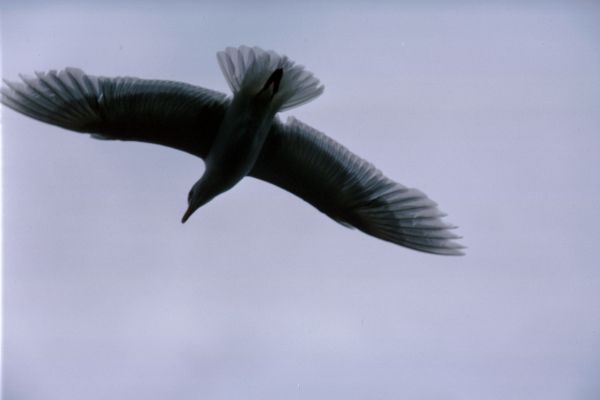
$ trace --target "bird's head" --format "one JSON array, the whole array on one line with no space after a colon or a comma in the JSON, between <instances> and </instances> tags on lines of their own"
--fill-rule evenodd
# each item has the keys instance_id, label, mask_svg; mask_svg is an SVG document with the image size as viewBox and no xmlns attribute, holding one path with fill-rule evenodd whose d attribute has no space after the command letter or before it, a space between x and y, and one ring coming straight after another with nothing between
<instances>
[{"instance_id":1,"label":"bird's head","mask_svg":"<svg viewBox=\"0 0 600 400\"><path fill-rule=\"evenodd\" d=\"M185 213L182 218L182 223L185 223L189 218L196 210L204 205L214 198L218 193L210 187L206 179L203 177L193 185L189 192L188 197L188 207Z\"/></svg>"}]
</instances>

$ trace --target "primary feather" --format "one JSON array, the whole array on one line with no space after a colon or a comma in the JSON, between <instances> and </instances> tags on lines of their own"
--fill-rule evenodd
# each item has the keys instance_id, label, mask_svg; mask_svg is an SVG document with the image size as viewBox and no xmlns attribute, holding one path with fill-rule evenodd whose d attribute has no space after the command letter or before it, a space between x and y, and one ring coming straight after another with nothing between
<instances>
[{"instance_id":1,"label":"primary feather","mask_svg":"<svg viewBox=\"0 0 600 400\"><path fill-rule=\"evenodd\" d=\"M242 47L238 49L230 48L218 54L218 60L235 97L243 89L268 78L275 68L282 68L281 88L275 86L272 93L273 115L265 111L264 118L271 118L254 156L241 155L249 175L271 183L295 194L341 224L356 228L372 236L403 246L434 254L461 255L463 247L454 241L459 237L450 231L454 227L442 221L444 214L439 211L436 204L420 191L408 188L388 178L372 165L322 133L293 118L281 123L273 113L309 101L322 94L323 88L312 74L283 56L256 48ZM235 132L221 133L225 126L231 123L232 99L221 93L179 82L140 79L128 77L111 78L90 76L75 68L68 68L60 72L36 73L36 77L21 77L22 82L5 82L1 100L6 106L35 119L71 130L87 133L98 139L129 140L154 143L178 149L210 161L212 152L230 151L231 143L227 143ZM256 94L246 94L251 105L240 110L252 116ZM228 155L221 155L214 170L227 168ZM211 181L221 177L216 171ZM241 152L242 148L234 148L234 153ZM252 130L246 134L252 138Z\"/></svg>"}]
</instances>

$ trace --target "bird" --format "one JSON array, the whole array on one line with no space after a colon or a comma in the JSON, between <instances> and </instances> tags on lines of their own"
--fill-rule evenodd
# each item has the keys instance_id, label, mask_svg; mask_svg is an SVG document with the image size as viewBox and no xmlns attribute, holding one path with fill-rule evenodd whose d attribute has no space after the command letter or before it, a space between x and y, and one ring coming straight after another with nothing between
<instances>
[{"instance_id":1,"label":"bird","mask_svg":"<svg viewBox=\"0 0 600 400\"><path fill-rule=\"evenodd\" d=\"M343 226L354 228L379 239L422 252L443 255L464 255L464 247L456 240L461 238L453 231L456 227L444 221L445 214L420 190L407 187L389 178L373 165L323 133L291 116L284 123L277 114L312 101L323 93L324 87L312 72L283 55L257 47L241 46L228 48L217 53L218 64L232 92L231 97L220 92L182 82L124 77L113 78L89 75L77 68L69 67L59 71L35 72L35 76L19 75L21 81L4 80L0 100L5 106L34 119L73 131L90 134L94 139L147 142L170 147L196 156L204 160L204 172L188 193L188 206L181 220L184 224L195 211L248 176L268 182L296 195Z\"/></svg>"}]
</instances>

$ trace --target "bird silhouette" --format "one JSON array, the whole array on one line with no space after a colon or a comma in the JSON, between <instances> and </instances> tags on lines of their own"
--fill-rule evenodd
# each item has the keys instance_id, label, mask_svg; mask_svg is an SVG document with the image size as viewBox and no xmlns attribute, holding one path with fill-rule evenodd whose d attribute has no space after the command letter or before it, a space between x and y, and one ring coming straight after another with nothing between
<instances>
[{"instance_id":1,"label":"bird silhouette","mask_svg":"<svg viewBox=\"0 0 600 400\"><path fill-rule=\"evenodd\" d=\"M78 132L89 133L96 139L149 142L175 148L202 158L205 163L205 171L189 192L187 210L182 219L184 223L200 207L248 176L272 183L298 196L344 226L356 228L370 235L399 245L429 253L448 255L462 255L464 247L454 240L460 237L450 231L455 227L441 220L444 216L435 203L419 190L406 187L388 178L372 165L324 134L292 117L283 124L276 114L310 101L320 95L324 88L313 74L284 56L255 47L242 46L237 48L230 47L217 54L219 65L233 93L232 98L222 93L180 82L141 79L129 77L106 78L88 75L76 68L67 68L59 72L35 73L35 77L20 76L23 82L5 81L1 101L4 105L32 118Z\"/></svg>"}]
</instances>

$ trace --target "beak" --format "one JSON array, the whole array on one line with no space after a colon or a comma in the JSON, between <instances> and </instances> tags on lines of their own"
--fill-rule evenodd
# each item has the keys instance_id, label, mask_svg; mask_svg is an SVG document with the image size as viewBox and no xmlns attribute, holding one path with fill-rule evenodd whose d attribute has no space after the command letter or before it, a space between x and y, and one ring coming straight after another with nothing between
<instances>
[{"instance_id":1,"label":"beak","mask_svg":"<svg viewBox=\"0 0 600 400\"><path fill-rule=\"evenodd\" d=\"M194 208L190 205L187 210L183 216L183 217L181 221L183 223L185 223L194 212L197 208Z\"/></svg>"}]
</instances>

